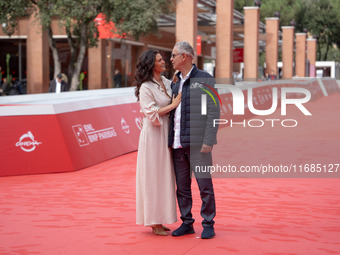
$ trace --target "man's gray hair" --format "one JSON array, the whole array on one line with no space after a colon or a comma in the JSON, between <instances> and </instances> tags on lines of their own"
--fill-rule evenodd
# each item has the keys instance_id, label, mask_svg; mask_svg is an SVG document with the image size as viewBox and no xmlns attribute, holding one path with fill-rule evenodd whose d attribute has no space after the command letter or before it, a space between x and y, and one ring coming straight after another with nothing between
<instances>
[{"instance_id":1,"label":"man's gray hair","mask_svg":"<svg viewBox=\"0 0 340 255\"><path fill-rule=\"evenodd\" d=\"M179 53L188 55L192 57L193 59L195 55L195 53L193 47L186 41L180 41L175 44L175 48L176 46Z\"/></svg>"}]
</instances>

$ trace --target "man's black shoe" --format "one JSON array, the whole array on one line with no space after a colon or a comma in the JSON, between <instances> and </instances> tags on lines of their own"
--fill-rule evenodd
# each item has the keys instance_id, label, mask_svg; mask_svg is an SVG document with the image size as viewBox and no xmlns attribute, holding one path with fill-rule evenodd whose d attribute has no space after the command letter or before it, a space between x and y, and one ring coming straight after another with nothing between
<instances>
[{"instance_id":1,"label":"man's black shoe","mask_svg":"<svg viewBox=\"0 0 340 255\"><path fill-rule=\"evenodd\" d=\"M192 225L187 225L183 223L182 224L179 228L172 232L172 236L176 236L175 237L186 235L189 234L193 234L195 233L194 229Z\"/></svg>"},{"instance_id":2,"label":"man's black shoe","mask_svg":"<svg viewBox=\"0 0 340 255\"><path fill-rule=\"evenodd\" d=\"M215 235L214 228L212 227L204 227L203 231L201 235L201 238L204 239L210 239L214 237Z\"/></svg>"}]
</instances>

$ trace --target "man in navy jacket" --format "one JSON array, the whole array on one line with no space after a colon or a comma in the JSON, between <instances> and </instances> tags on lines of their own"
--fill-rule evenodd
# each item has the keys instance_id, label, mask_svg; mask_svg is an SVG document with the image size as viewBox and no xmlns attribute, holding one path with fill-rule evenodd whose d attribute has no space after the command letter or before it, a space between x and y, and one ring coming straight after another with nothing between
<instances>
[{"instance_id":1,"label":"man in navy jacket","mask_svg":"<svg viewBox=\"0 0 340 255\"><path fill-rule=\"evenodd\" d=\"M58 93L68 91L68 88L66 82L62 80L62 74L58 74L55 79L51 80L50 83L49 92L53 92Z\"/></svg>"},{"instance_id":2,"label":"man in navy jacket","mask_svg":"<svg viewBox=\"0 0 340 255\"><path fill-rule=\"evenodd\" d=\"M214 191L210 172L198 173L196 169L207 169L207 167L212 165L212 157L211 152L214 144L216 144L216 135L218 127L213 125L213 120L219 118L219 107L215 100L210 97L213 95L215 81L213 77L208 73L199 69L192 63L194 58L194 51L191 45L187 42L177 42L172 51L171 59L174 69L179 70L177 74L178 81L172 84L172 91L175 96L182 91L181 104L174 110L170 114L169 147L173 148L173 156L177 189L176 193L183 224L171 234L174 236L181 236L194 233L193 225L194 221L191 211L192 207L191 184L191 173L194 172L199 188L202 202L201 211L203 231L201 235L201 239L209 239L214 237L214 219L216 211ZM206 114L202 113L202 100L204 93L206 100ZM210 90L210 94L206 92Z\"/></svg>"}]
</instances>

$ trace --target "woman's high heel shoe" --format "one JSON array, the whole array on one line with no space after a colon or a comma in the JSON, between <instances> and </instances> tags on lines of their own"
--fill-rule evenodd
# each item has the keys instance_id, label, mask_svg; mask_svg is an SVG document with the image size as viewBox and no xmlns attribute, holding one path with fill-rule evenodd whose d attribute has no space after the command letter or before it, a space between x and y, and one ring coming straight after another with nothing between
<instances>
[{"instance_id":1,"label":"woman's high heel shoe","mask_svg":"<svg viewBox=\"0 0 340 255\"><path fill-rule=\"evenodd\" d=\"M168 235L164 230L163 226L161 225L154 225L156 226L152 226L152 228L153 234L162 236L166 236Z\"/></svg>"},{"instance_id":2,"label":"woman's high heel shoe","mask_svg":"<svg viewBox=\"0 0 340 255\"><path fill-rule=\"evenodd\" d=\"M165 232L166 231L170 231L172 230L167 227L163 225L162 226Z\"/></svg>"}]
</instances>

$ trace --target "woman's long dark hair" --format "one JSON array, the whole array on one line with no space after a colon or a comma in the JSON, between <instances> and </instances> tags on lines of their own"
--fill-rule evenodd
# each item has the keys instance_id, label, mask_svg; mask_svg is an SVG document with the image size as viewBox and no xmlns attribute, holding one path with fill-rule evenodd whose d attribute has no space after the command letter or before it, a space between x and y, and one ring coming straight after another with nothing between
<instances>
[{"instance_id":1,"label":"woman's long dark hair","mask_svg":"<svg viewBox=\"0 0 340 255\"><path fill-rule=\"evenodd\" d=\"M139 94L140 88L142 84L143 83L147 81L152 81L153 77L153 72L155 64L155 60L156 56L159 52L158 50L150 49L142 54L138 61L136 68L137 68L135 75L135 83L136 87L135 92L135 97L136 95L138 102L139 100Z\"/></svg>"}]
</instances>

